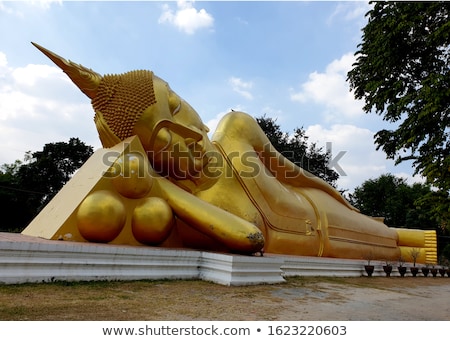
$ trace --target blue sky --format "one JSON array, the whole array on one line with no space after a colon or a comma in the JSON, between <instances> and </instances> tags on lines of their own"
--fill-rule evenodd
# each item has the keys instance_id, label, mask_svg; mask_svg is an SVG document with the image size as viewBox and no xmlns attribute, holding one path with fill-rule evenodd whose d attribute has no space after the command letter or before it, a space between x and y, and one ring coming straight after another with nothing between
<instances>
[{"instance_id":1,"label":"blue sky","mask_svg":"<svg viewBox=\"0 0 450 341\"><path fill-rule=\"evenodd\" d=\"M213 130L221 116L233 109L244 111L255 117L267 116L276 119L283 131L292 132L295 127L304 127L310 141L325 149L330 142L333 155L345 174L341 174L338 186L351 191L364 181L388 172L415 182L410 165L394 166L393 160L386 160L384 153L376 150L373 138L375 131L393 127L378 116L363 114L362 103L354 99L345 80L353 62L369 8L368 2L308 1L249 1L165 1L99 1L0 1L0 151L0 164L22 160L25 152L40 150L45 143L65 141L74 136L95 148L101 147L93 121L93 112L88 98L48 59L29 43L35 42L66 58L90 68L101 74L115 74L137 69L149 69L169 83L172 89L189 102L199 113L205 123Z\"/></svg>"}]
</instances>

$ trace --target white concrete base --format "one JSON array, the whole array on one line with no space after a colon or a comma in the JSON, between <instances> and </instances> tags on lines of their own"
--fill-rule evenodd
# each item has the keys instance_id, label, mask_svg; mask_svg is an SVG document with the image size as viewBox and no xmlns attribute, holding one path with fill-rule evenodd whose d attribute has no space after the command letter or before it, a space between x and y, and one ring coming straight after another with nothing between
<instances>
[{"instance_id":1,"label":"white concrete base","mask_svg":"<svg viewBox=\"0 0 450 341\"><path fill-rule=\"evenodd\" d=\"M222 254L207 252L202 252L201 263L199 270L199 278L205 280L225 285L249 285L267 283L265 284L284 282L281 267L283 263L283 259L279 257L270 257L246 256L226 254Z\"/></svg>"},{"instance_id":2,"label":"white concrete base","mask_svg":"<svg viewBox=\"0 0 450 341\"><path fill-rule=\"evenodd\" d=\"M0 233L0 283L12 284L30 282L73 281L163 279L200 279L224 285L247 285L277 283L283 282L286 276L330 276L353 277L365 275L363 260L353 260L310 257L300 257L279 255L247 256L182 249L173 249L149 247L117 246L113 245L46 240L19 234ZM380 265L373 275L384 275Z\"/></svg>"}]
</instances>

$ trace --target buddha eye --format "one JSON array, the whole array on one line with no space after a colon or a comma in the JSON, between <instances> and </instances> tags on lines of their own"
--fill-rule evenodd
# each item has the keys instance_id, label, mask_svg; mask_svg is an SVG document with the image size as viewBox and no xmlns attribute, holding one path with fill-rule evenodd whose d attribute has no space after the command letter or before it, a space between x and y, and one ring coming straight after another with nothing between
<instances>
[{"instance_id":1,"label":"buddha eye","mask_svg":"<svg viewBox=\"0 0 450 341\"><path fill-rule=\"evenodd\" d=\"M168 95L168 99L169 109L171 112L172 116L173 116L179 112L181 108L181 101L180 97L173 92L169 87L168 89L169 93Z\"/></svg>"},{"instance_id":2,"label":"buddha eye","mask_svg":"<svg viewBox=\"0 0 450 341\"><path fill-rule=\"evenodd\" d=\"M176 108L172 111L172 116L176 115L180 110L181 106L181 101Z\"/></svg>"}]
</instances>

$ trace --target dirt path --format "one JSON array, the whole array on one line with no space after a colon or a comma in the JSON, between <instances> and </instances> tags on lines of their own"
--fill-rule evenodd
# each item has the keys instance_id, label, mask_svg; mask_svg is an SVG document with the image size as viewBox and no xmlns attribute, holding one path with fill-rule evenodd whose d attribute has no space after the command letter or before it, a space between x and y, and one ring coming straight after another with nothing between
<instances>
[{"instance_id":1,"label":"dirt path","mask_svg":"<svg viewBox=\"0 0 450 341\"><path fill-rule=\"evenodd\" d=\"M420 320L424 321L443 320L450 320L450 283L437 282L438 278L434 279L429 278L403 279L366 278L355 280L347 279L344 283L320 282L313 288L307 287L300 291L296 288L281 291L287 300L283 303L289 306L286 312L278 315L278 319L291 320L290 314L295 314L299 320L316 320L397 321L403 320L410 321ZM430 285L430 280L435 282Z\"/></svg>"},{"instance_id":2,"label":"dirt path","mask_svg":"<svg viewBox=\"0 0 450 341\"><path fill-rule=\"evenodd\" d=\"M339 320L344 321L367 321L371 320L392 321L402 320L411 321L445 321L450 320L450 278L398 277L390 278L380 277L362 278L291 278L284 284L230 287L199 281L158 281L79 283L55 283L0 286L0 320L83 320L184 321L189 320L250 321L254 320L299 321Z\"/></svg>"}]
</instances>

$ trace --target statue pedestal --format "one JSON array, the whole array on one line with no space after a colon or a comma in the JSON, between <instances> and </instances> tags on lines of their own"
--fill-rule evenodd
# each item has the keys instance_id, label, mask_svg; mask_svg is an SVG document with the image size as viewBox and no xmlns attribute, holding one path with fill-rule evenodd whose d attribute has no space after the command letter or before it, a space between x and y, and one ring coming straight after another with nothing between
<instances>
[{"instance_id":1,"label":"statue pedestal","mask_svg":"<svg viewBox=\"0 0 450 341\"><path fill-rule=\"evenodd\" d=\"M325 276L358 277L363 275L365 260L354 260L265 254L264 257L227 254L186 249L176 249L149 247L129 246L48 240L19 234L7 233L0 233L0 283L10 284L61 281L137 280L186 279L199 279L229 286L282 283L287 276Z\"/></svg>"},{"instance_id":2,"label":"statue pedestal","mask_svg":"<svg viewBox=\"0 0 450 341\"><path fill-rule=\"evenodd\" d=\"M0 283L12 284L30 282L73 281L120 280L140 280L147 279L151 280L168 279L200 279L226 285L243 285L284 282L281 267L282 259L275 257L253 257L237 255L216 253L185 249L177 249L99 244L78 242L56 241L27 236L20 234L0 233Z\"/></svg>"}]
</instances>

